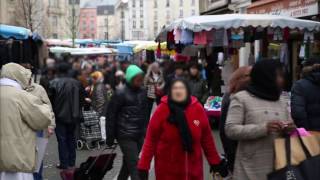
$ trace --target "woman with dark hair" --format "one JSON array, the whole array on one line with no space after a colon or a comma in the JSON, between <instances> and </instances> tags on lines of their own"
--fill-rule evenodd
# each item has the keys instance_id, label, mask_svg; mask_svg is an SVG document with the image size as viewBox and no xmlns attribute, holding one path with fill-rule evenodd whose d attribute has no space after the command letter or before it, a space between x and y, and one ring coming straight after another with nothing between
<instances>
[{"instance_id":1,"label":"woman with dark hair","mask_svg":"<svg viewBox=\"0 0 320 180\"><path fill-rule=\"evenodd\" d=\"M253 67L250 76L251 82L245 91L238 92L231 97L231 104L230 104L225 127L225 133L230 139L237 140L238 144L235 161L233 178L236 180L267 180L267 174L273 171L274 167L274 139L278 137L283 133L291 131L294 127L293 122L289 120L289 117L287 103L281 96L284 80L281 63L275 60L259 60Z\"/></svg>"},{"instance_id":2,"label":"woman with dark hair","mask_svg":"<svg viewBox=\"0 0 320 180\"><path fill-rule=\"evenodd\" d=\"M219 125L219 129L221 141L224 149L225 155L227 159L228 168L232 173L234 164L236 150L237 146L237 141L232 140L226 137L225 132L225 125L227 117L227 115L230 103L230 96L236 93L246 89L249 84L250 80L250 74L252 67L250 66L239 67L234 73L233 72L229 81L229 88L228 92L225 93L222 100L221 113L221 117Z\"/></svg>"},{"instance_id":3,"label":"woman with dark hair","mask_svg":"<svg viewBox=\"0 0 320 180\"><path fill-rule=\"evenodd\" d=\"M217 152L208 119L202 106L197 100L196 98L190 95L190 90L185 80L179 79L173 80L169 89L168 96L163 97L160 104L151 119L148 128L147 133L142 152L141 158L138 164L138 168L140 171L140 175L142 180L148 179L148 172L152 158L155 157L155 167L156 179L163 180L183 179L190 180L203 180L203 171L202 150L203 150L211 167L211 171L218 172L225 177L228 174Z\"/></svg>"}]
</instances>

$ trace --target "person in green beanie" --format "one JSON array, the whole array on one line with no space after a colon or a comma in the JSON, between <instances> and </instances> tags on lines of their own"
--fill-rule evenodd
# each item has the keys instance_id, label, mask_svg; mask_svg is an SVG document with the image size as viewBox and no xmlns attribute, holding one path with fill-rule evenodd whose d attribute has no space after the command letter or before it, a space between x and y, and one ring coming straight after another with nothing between
<instances>
[{"instance_id":1,"label":"person in green beanie","mask_svg":"<svg viewBox=\"0 0 320 180\"><path fill-rule=\"evenodd\" d=\"M143 143L143 140L148 122L147 103L147 92L142 88L144 77L144 73L137 65L128 65L125 76L126 82L125 86L121 89L116 90L110 101L108 107L106 127L107 137L107 145L112 146L115 140L116 139L123 154L123 160L122 167L117 180L127 180L130 175L131 180L140 180L137 168L136 166L139 158L139 154Z\"/></svg>"}]
</instances>

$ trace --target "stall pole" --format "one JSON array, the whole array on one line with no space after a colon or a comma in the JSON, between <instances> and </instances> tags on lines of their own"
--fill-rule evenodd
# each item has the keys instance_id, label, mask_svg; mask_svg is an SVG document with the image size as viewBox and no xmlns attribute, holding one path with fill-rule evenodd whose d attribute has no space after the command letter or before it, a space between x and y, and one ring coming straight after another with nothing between
<instances>
[{"instance_id":1,"label":"stall pole","mask_svg":"<svg viewBox=\"0 0 320 180\"><path fill-rule=\"evenodd\" d=\"M249 43L245 43L245 47L240 48L239 53L239 67L246 66L250 63L248 61L249 59L251 47L251 44Z\"/></svg>"},{"instance_id":2,"label":"stall pole","mask_svg":"<svg viewBox=\"0 0 320 180\"><path fill-rule=\"evenodd\" d=\"M255 40L254 45L254 54L255 62L259 59L260 53L260 47L261 41L259 40Z\"/></svg>"}]
</instances>

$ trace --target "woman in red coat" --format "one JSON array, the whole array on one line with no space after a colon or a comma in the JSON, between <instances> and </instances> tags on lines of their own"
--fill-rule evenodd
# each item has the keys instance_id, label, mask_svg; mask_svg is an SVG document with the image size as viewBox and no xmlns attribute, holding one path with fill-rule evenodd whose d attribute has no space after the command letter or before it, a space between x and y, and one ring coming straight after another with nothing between
<instances>
[{"instance_id":1,"label":"woman in red coat","mask_svg":"<svg viewBox=\"0 0 320 180\"><path fill-rule=\"evenodd\" d=\"M155 172L157 180L203 180L203 170L202 149L211 167L211 170L218 171L223 175L227 173L222 169L221 160L215 146L208 119L202 106L195 97L191 97L187 83L184 80L178 79L172 82L169 95L162 98L161 102L150 121L142 151L141 159L138 164L138 168L140 172L141 180L148 179L148 172L150 168L150 164L153 157L155 157Z\"/></svg>"}]
</instances>

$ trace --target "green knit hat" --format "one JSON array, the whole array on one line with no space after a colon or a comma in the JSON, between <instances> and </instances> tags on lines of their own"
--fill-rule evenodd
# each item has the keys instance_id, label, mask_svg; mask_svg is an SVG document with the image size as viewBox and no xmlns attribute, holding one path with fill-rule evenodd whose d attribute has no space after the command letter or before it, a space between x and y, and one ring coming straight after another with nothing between
<instances>
[{"instance_id":1,"label":"green knit hat","mask_svg":"<svg viewBox=\"0 0 320 180\"><path fill-rule=\"evenodd\" d=\"M128 83L130 84L134 77L140 74L141 74L145 73L137 66L135 65L131 65L127 67L126 73L125 77L127 82Z\"/></svg>"}]
</instances>

